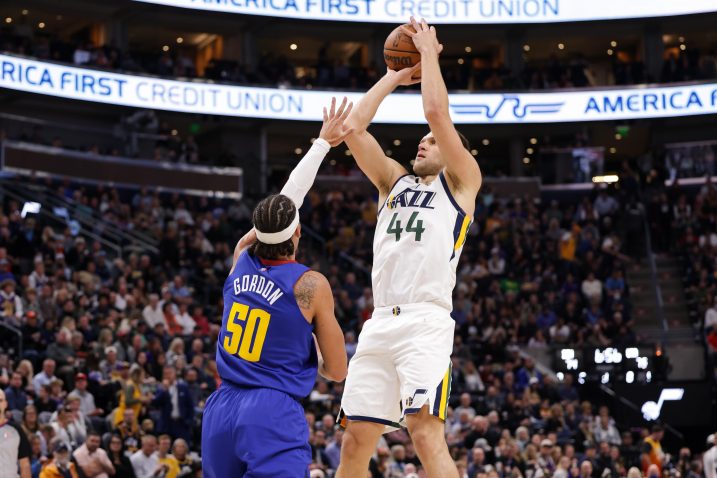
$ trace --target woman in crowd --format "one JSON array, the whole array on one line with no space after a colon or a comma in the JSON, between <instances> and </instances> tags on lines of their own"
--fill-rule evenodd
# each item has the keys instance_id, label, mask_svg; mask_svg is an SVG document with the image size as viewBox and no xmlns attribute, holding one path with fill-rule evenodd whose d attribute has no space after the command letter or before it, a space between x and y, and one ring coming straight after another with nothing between
<instances>
[{"instance_id":1,"label":"woman in crowd","mask_svg":"<svg viewBox=\"0 0 717 478\"><path fill-rule=\"evenodd\" d=\"M142 407L150 402L152 397L142 393L143 373L142 369L138 364L133 364L130 369L129 378L123 386L120 395L120 399L119 406L115 414L114 422L116 427L124 418L124 411L131 408L134 412L134 420L141 415Z\"/></svg>"},{"instance_id":2,"label":"woman in crowd","mask_svg":"<svg viewBox=\"0 0 717 478\"><path fill-rule=\"evenodd\" d=\"M38 414L37 408L33 405L27 405L23 411L23 415L21 427L25 434L27 435L28 439L33 436L39 431Z\"/></svg>"},{"instance_id":3,"label":"woman in crowd","mask_svg":"<svg viewBox=\"0 0 717 478\"><path fill-rule=\"evenodd\" d=\"M113 478L135 478L135 474L131 463L128 457L125 455L123 442L120 436L116 434L112 434L110 438L107 452L110 459L111 460L116 472Z\"/></svg>"}]
</instances>

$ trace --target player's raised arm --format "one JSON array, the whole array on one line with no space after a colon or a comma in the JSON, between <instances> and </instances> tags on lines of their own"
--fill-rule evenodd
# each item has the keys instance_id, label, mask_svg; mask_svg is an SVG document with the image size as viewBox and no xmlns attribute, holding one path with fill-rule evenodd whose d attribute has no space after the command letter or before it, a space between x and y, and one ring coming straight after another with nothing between
<instances>
[{"instance_id":1,"label":"player's raised arm","mask_svg":"<svg viewBox=\"0 0 717 478\"><path fill-rule=\"evenodd\" d=\"M344 124L351 111L353 106L345 97L337 110L336 105L336 99L332 98L330 107L324 107L323 121L319 136L306 154L291 173L280 193L292 199L298 210L300 208L306 195L313 184L320 166L330 148L339 145L354 130ZM233 258L234 265L241 254L256 241L256 234L253 228L239 240L235 248Z\"/></svg>"},{"instance_id":2,"label":"player's raised arm","mask_svg":"<svg viewBox=\"0 0 717 478\"><path fill-rule=\"evenodd\" d=\"M450 117L448 94L440 69L438 58L442 48L437 38L435 27L427 25L426 21L422 19L420 23L411 16L411 24L416 32L404 27L402 31L413 38L414 43L421 56L422 73L421 86L424 113L446 165L446 170L452 183L459 189L467 189L472 192L477 193L482 183L482 177L480 169L474 157L464 147Z\"/></svg>"},{"instance_id":3,"label":"player's raised arm","mask_svg":"<svg viewBox=\"0 0 717 478\"><path fill-rule=\"evenodd\" d=\"M343 334L334 314L334 301L329 282L321 273L314 271L308 271L297 281L294 290L297 303L305 314L312 318L320 358L319 365L319 374L325 378L335 381L343 381L347 374L347 357Z\"/></svg>"},{"instance_id":4,"label":"player's raised arm","mask_svg":"<svg viewBox=\"0 0 717 478\"><path fill-rule=\"evenodd\" d=\"M400 164L385 155L383 150L377 141L366 129L372 121L382 101L399 86L404 86L416 83L421 80L413 80L412 75L417 72L420 67L420 63L411 68L407 68L398 72L388 69L385 75L366 93L353 110L347 120L347 126L355 130L345 140L359 167L369 179L378 189L380 194L386 194L396 180L408 172Z\"/></svg>"},{"instance_id":5,"label":"player's raised arm","mask_svg":"<svg viewBox=\"0 0 717 478\"><path fill-rule=\"evenodd\" d=\"M305 197L314 182L319 168L329 149L342 143L354 130L347 123L347 119L352 112L353 103L348 103L345 96L340 106L336 110L336 99L332 98L330 108L324 107L323 112L323 123L319 136L306 154L292 172L280 193L292 199L298 210L303 203Z\"/></svg>"}]
</instances>

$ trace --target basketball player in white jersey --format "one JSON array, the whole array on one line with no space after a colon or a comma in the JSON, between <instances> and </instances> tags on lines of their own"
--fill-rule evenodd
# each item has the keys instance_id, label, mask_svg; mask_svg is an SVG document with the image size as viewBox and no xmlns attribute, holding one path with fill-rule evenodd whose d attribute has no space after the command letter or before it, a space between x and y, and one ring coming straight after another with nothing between
<instances>
[{"instance_id":1,"label":"basketball player in white jersey","mask_svg":"<svg viewBox=\"0 0 717 478\"><path fill-rule=\"evenodd\" d=\"M391 70L369 90L347 119L347 126L355 131L345 140L360 167L379 191L379 210L374 242L374 258L372 276L375 311L362 329L356 354L351 360L342 401L341 422L346 426L337 478L365 477L370 458L382 433L406 424L418 455L430 478L457 477L458 473L447 447L444 434L444 423L450 387L450 358L453 342L454 323L450 316L457 264L474 211L476 198L482 182L480 169L450 119L447 90L440 71L438 57L441 50L434 28L410 18L416 33L408 31L421 55L421 82L423 109L431 131L419 143L412 174L386 155L377 142L366 130L383 99L398 86L411 84L419 66L397 72Z\"/></svg>"}]
</instances>

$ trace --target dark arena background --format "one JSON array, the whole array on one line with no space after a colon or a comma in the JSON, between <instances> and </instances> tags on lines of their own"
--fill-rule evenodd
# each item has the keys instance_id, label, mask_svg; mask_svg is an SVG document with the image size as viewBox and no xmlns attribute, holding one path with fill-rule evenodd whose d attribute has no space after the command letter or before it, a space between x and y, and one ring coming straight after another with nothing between
<instances>
[{"instance_id":1,"label":"dark arena background","mask_svg":"<svg viewBox=\"0 0 717 478\"><path fill-rule=\"evenodd\" d=\"M483 172L483 184L458 268L453 298L455 333L445 438L462 478L716 477L713 435L717 429L717 134L717 0L226 0L5 0L0 3L0 382L7 398L3 420L16 424L29 441L31 475L13 471L18 464L0 452L0 476L202 477L201 431L204 402L220 383L215 356L222 319L222 289L237 241L252 228L252 208L266 195L277 192L319 133L323 105L346 96L355 103L386 71L382 50L388 33L414 15L427 18L444 46L439 62L449 94L450 114ZM328 277L349 359L355 352L360 331L373 310L371 275L378 195L343 143L330 151L300 212L302 237L297 260ZM370 129L387 155L411 169L420 139L428 132L418 83L389 95ZM336 423L344 384L318 379L304 405L312 456L310 477L334 477L345 432ZM370 478L427 477L405 429L382 436L370 464ZM94 430L114 467L115 475L77 453ZM138 456L146 435L157 436L158 474L145 474ZM186 392L176 409L167 400L169 368ZM75 456L72 474L52 474L63 451ZM663 453L653 453L644 440L660 441ZM11 447L8 435L0 433L0 449Z\"/></svg>"}]
</instances>

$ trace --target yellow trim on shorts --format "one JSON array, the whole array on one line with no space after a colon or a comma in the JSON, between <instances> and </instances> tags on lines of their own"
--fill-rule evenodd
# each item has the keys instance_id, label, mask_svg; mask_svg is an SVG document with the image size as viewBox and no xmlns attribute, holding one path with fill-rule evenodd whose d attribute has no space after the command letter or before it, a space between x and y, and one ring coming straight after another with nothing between
<instances>
[{"instance_id":1,"label":"yellow trim on shorts","mask_svg":"<svg viewBox=\"0 0 717 478\"><path fill-rule=\"evenodd\" d=\"M449 389L450 375L451 367L449 366L443 379L442 384L442 393L441 400L439 408L439 418L445 421L447 413L447 404Z\"/></svg>"}]
</instances>

